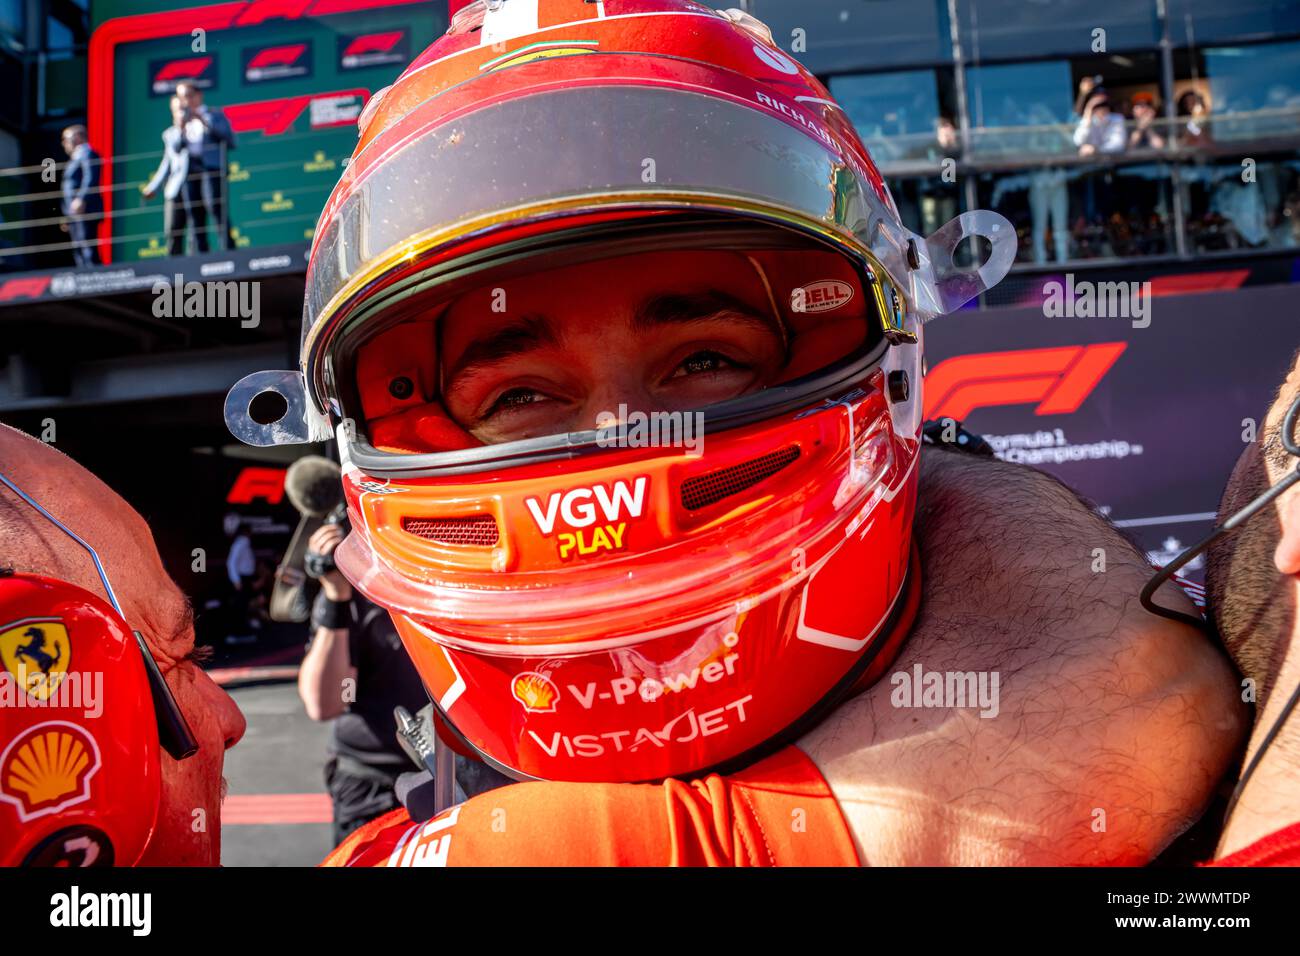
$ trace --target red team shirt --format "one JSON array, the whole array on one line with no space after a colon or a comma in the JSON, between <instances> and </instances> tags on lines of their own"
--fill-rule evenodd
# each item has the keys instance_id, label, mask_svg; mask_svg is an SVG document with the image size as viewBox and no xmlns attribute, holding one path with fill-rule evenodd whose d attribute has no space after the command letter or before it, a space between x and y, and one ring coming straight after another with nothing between
<instances>
[{"instance_id":1,"label":"red team shirt","mask_svg":"<svg viewBox=\"0 0 1300 956\"><path fill-rule=\"evenodd\" d=\"M737 773L689 781L669 780L659 784L614 784L539 782L515 784L479 795L423 824L412 823L404 809L395 811L360 828L326 858L324 866L856 866L859 862L852 835L824 778L803 751L791 746Z\"/></svg>"}]
</instances>

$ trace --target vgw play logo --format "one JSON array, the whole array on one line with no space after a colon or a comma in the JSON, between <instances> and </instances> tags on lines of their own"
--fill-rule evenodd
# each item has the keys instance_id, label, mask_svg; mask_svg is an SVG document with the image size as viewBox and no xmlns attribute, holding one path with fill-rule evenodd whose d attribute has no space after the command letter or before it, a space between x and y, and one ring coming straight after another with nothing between
<instances>
[{"instance_id":1,"label":"vgw play logo","mask_svg":"<svg viewBox=\"0 0 1300 956\"><path fill-rule=\"evenodd\" d=\"M631 483L621 479L609 484L599 483L592 486L552 492L544 504L536 495L526 499L525 504L542 534L548 537L556 535L559 556L564 559L595 554L599 552L620 550L624 547L628 520L639 519L644 513L648 477L640 476ZM557 520L562 521L568 530L556 531Z\"/></svg>"}]
</instances>

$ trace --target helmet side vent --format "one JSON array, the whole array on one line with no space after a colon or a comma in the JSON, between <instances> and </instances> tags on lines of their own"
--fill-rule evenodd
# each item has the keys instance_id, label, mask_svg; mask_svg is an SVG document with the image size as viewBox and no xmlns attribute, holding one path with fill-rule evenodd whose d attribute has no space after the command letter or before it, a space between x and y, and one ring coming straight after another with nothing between
<instances>
[{"instance_id":1,"label":"helmet side vent","mask_svg":"<svg viewBox=\"0 0 1300 956\"><path fill-rule=\"evenodd\" d=\"M496 520L492 515L477 514L457 517L429 518L406 516L402 518L402 529L406 532L441 545L483 547L491 547L499 544L500 534Z\"/></svg>"},{"instance_id":2,"label":"helmet side vent","mask_svg":"<svg viewBox=\"0 0 1300 956\"><path fill-rule=\"evenodd\" d=\"M724 499L748 489L772 476L798 459L800 455L799 445L792 445L738 464L688 478L682 482L681 497L683 506L690 511L695 511L715 504Z\"/></svg>"}]
</instances>

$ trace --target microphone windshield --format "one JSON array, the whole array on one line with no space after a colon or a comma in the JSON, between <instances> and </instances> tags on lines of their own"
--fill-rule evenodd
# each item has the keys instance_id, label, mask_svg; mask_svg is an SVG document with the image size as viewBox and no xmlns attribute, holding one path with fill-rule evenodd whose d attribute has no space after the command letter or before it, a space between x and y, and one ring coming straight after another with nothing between
<instances>
[{"instance_id":1,"label":"microphone windshield","mask_svg":"<svg viewBox=\"0 0 1300 956\"><path fill-rule=\"evenodd\" d=\"M343 499L340 465L322 456L310 455L296 460L287 470L285 481L285 492L293 505L302 515L323 518Z\"/></svg>"}]
</instances>

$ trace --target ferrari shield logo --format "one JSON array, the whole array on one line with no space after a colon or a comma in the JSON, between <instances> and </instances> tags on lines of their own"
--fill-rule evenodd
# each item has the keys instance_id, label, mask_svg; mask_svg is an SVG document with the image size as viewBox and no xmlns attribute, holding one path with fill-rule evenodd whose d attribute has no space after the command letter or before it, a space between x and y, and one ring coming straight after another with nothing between
<instances>
[{"instance_id":1,"label":"ferrari shield logo","mask_svg":"<svg viewBox=\"0 0 1300 956\"><path fill-rule=\"evenodd\" d=\"M42 701L48 700L67 676L71 653L71 645L66 627L61 619L48 617L40 618L32 617L0 626L0 662L30 696Z\"/></svg>"}]
</instances>

